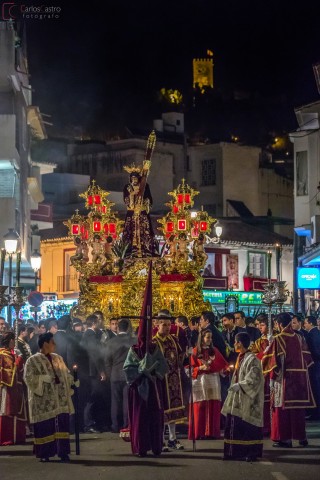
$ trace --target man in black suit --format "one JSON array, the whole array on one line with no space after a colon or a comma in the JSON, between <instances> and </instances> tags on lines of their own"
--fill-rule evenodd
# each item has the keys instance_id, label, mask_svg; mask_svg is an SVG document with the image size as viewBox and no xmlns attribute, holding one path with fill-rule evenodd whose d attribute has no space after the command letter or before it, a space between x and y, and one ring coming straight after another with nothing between
<instances>
[{"instance_id":1,"label":"man in black suit","mask_svg":"<svg viewBox=\"0 0 320 480\"><path fill-rule=\"evenodd\" d=\"M227 346L227 357L229 364L235 365L238 355L235 351L234 347L235 341L235 337L238 333L242 332L246 332L245 328L237 326L235 323L235 318L234 314L230 312L223 315L222 320L223 328L222 335Z\"/></svg>"},{"instance_id":2,"label":"man in black suit","mask_svg":"<svg viewBox=\"0 0 320 480\"><path fill-rule=\"evenodd\" d=\"M222 355L226 358L226 346L222 335L215 325L215 315L210 311L204 311L201 315L199 322L200 330L209 330L212 332L212 336L213 346L217 348Z\"/></svg>"},{"instance_id":3,"label":"man in black suit","mask_svg":"<svg viewBox=\"0 0 320 480\"><path fill-rule=\"evenodd\" d=\"M310 381L316 404L316 409L311 409L311 418L318 420L320 419L320 331L317 327L317 319L313 316L307 316L304 321L304 327L307 332L306 341L312 357L314 363L309 369Z\"/></svg>"},{"instance_id":4,"label":"man in black suit","mask_svg":"<svg viewBox=\"0 0 320 480\"><path fill-rule=\"evenodd\" d=\"M243 311L236 311L234 314L235 321L235 325L243 329L244 329L245 332L249 334L251 343L253 343L259 338L260 338L261 334L258 328L254 327L247 326L245 320L245 315Z\"/></svg>"},{"instance_id":5,"label":"man in black suit","mask_svg":"<svg viewBox=\"0 0 320 480\"><path fill-rule=\"evenodd\" d=\"M69 334L71 330L71 324L72 324L70 315L64 315L57 320L57 325L58 329L54 335L54 339L56 346L56 353L60 355L63 359L68 368L71 370L73 366L71 356L71 344L69 338Z\"/></svg>"},{"instance_id":6,"label":"man in black suit","mask_svg":"<svg viewBox=\"0 0 320 480\"><path fill-rule=\"evenodd\" d=\"M88 357L88 398L84 410L84 428L87 433L99 433L96 423L96 419L100 412L95 411L95 407L101 403L101 382L105 380L106 376L104 370L100 338L99 319L94 315L91 315L85 320L88 327L84 333L80 345L86 350Z\"/></svg>"},{"instance_id":7,"label":"man in black suit","mask_svg":"<svg viewBox=\"0 0 320 480\"><path fill-rule=\"evenodd\" d=\"M302 328L304 321L302 317L298 314L294 314L292 318L291 325L294 331L300 335L306 340L307 338L307 331Z\"/></svg>"},{"instance_id":8,"label":"man in black suit","mask_svg":"<svg viewBox=\"0 0 320 480\"><path fill-rule=\"evenodd\" d=\"M109 340L108 341L105 348L105 370L107 378L110 378L111 386L111 408L112 430L115 433L119 432L121 428L128 428L128 387L123 369L123 366L130 348L137 340L129 334L130 326L130 321L127 319L120 319L118 322L118 334Z\"/></svg>"}]
</instances>

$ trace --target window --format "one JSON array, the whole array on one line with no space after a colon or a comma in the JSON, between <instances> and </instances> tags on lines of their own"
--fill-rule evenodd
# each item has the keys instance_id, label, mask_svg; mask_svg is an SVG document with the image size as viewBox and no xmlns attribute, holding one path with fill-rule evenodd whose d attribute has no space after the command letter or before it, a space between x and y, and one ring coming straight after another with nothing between
<instances>
[{"instance_id":1,"label":"window","mask_svg":"<svg viewBox=\"0 0 320 480\"><path fill-rule=\"evenodd\" d=\"M216 205L217 204L204 204L203 207L204 211L207 211L209 215L215 215L217 210Z\"/></svg>"},{"instance_id":2,"label":"window","mask_svg":"<svg viewBox=\"0 0 320 480\"><path fill-rule=\"evenodd\" d=\"M254 277L258 277L265 278L267 277L267 254L263 253L249 252L248 255L248 273Z\"/></svg>"},{"instance_id":3,"label":"window","mask_svg":"<svg viewBox=\"0 0 320 480\"><path fill-rule=\"evenodd\" d=\"M214 159L205 159L207 160L202 160L202 184L203 186L216 185L216 160Z\"/></svg>"},{"instance_id":4,"label":"window","mask_svg":"<svg viewBox=\"0 0 320 480\"><path fill-rule=\"evenodd\" d=\"M308 195L308 164L307 151L296 152L296 196L303 196Z\"/></svg>"}]
</instances>

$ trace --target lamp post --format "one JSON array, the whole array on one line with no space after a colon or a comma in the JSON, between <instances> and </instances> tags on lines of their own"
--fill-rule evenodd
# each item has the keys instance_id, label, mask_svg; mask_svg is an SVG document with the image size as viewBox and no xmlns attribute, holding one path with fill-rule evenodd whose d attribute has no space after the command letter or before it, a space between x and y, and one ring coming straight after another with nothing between
<instances>
[{"instance_id":1,"label":"lamp post","mask_svg":"<svg viewBox=\"0 0 320 480\"><path fill-rule=\"evenodd\" d=\"M31 256L31 266L34 271L35 275L35 286L34 290L37 291L37 290L38 284L37 286L38 280L38 271L40 270L41 266L41 254L37 251L39 250L34 250L34 251Z\"/></svg>"},{"instance_id":2,"label":"lamp post","mask_svg":"<svg viewBox=\"0 0 320 480\"><path fill-rule=\"evenodd\" d=\"M37 291L38 285L38 271L40 270L41 266L41 254L35 249L31 256L30 261L31 259L31 266L34 271L35 275L35 285L34 290ZM34 318L37 323L37 318L39 307L36 306L34 309Z\"/></svg>"},{"instance_id":3,"label":"lamp post","mask_svg":"<svg viewBox=\"0 0 320 480\"><path fill-rule=\"evenodd\" d=\"M9 297L11 296L12 284L12 257L14 253L16 253L19 236L16 231L12 228L9 228L9 232L8 233L4 235L5 250L9 257ZM11 308L10 303L8 306L8 322L11 326L12 321Z\"/></svg>"},{"instance_id":4,"label":"lamp post","mask_svg":"<svg viewBox=\"0 0 320 480\"><path fill-rule=\"evenodd\" d=\"M207 237L209 241L210 242L220 244L220 239L222 234L223 228L219 223L218 221L217 221L214 227L215 229L215 236L211 238L209 237Z\"/></svg>"}]
</instances>

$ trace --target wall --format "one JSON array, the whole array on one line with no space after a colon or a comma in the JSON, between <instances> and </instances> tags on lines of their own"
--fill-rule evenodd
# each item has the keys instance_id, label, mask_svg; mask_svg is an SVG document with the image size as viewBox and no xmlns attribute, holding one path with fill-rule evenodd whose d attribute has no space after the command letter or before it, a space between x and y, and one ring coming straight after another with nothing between
<instances>
[{"instance_id":1,"label":"wall","mask_svg":"<svg viewBox=\"0 0 320 480\"><path fill-rule=\"evenodd\" d=\"M226 216L226 200L236 200L244 202L248 209L255 215L265 215L264 209L260 202L258 187L259 181L259 157L261 149L256 147L242 146L234 144L221 143L222 153L223 158L222 163L222 172L223 194L222 198L223 206L223 215Z\"/></svg>"},{"instance_id":2,"label":"wall","mask_svg":"<svg viewBox=\"0 0 320 480\"><path fill-rule=\"evenodd\" d=\"M202 205L213 205L213 211L209 213L219 216L223 216L223 208L222 193L223 189L222 178L222 152L220 144L213 144L209 145L203 145L191 146L188 148L189 162L190 167L188 172L187 179L188 183L201 193L195 197L195 208L199 210ZM202 164L203 160L208 160L211 159L216 159L216 184L207 186L202 185Z\"/></svg>"},{"instance_id":3,"label":"wall","mask_svg":"<svg viewBox=\"0 0 320 480\"><path fill-rule=\"evenodd\" d=\"M75 249L72 240L57 240L50 242L41 242L41 248L42 262L40 275L41 281L41 292L49 292L58 293L57 288L58 276L65 276L65 266L64 261L65 249L75 251Z\"/></svg>"},{"instance_id":4,"label":"wall","mask_svg":"<svg viewBox=\"0 0 320 480\"><path fill-rule=\"evenodd\" d=\"M297 189L296 184L297 175L296 162L296 153L302 151L308 151L308 137L304 133L302 138L295 137L294 142L294 176L295 180L294 191L294 208L295 226L299 226L309 224L311 215L310 209L309 196L296 196ZM312 158L309 151L308 153L308 162L309 182L308 188L310 193L310 172L316 164L317 160Z\"/></svg>"},{"instance_id":5,"label":"wall","mask_svg":"<svg viewBox=\"0 0 320 480\"><path fill-rule=\"evenodd\" d=\"M261 215L267 215L267 210L270 208L273 217L292 218L294 217L293 181L277 174L271 169L259 168L258 189L260 199L259 201L262 211Z\"/></svg>"}]
</instances>

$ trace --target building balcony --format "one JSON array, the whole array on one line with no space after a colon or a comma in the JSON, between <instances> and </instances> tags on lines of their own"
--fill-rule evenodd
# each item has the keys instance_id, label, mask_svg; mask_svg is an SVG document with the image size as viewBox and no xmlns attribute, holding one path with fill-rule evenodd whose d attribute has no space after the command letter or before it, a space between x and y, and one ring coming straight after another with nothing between
<instances>
[{"instance_id":1,"label":"building balcony","mask_svg":"<svg viewBox=\"0 0 320 480\"><path fill-rule=\"evenodd\" d=\"M213 277L215 276L211 277L205 277L204 279L203 288L205 289L224 290L228 290L228 277L224 276L218 277Z\"/></svg>"},{"instance_id":2,"label":"building balcony","mask_svg":"<svg viewBox=\"0 0 320 480\"><path fill-rule=\"evenodd\" d=\"M252 291L263 292L265 291L264 286L268 284L269 280L266 278L259 277L247 276L248 277L243 277L244 291ZM273 279L272 278L271 282L275 282L277 280Z\"/></svg>"},{"instance_id":3,"label":"building balcony","mask_svg":"<svg viewBox=\"0 0 320 480\"><path fill-rule=\"evenodd\" d=\"M74 292L78 292L79 288L78 275L64 275L62 276L58 276L57 279L57 294L67 293Z\"/></svg>"}]
</instances>

